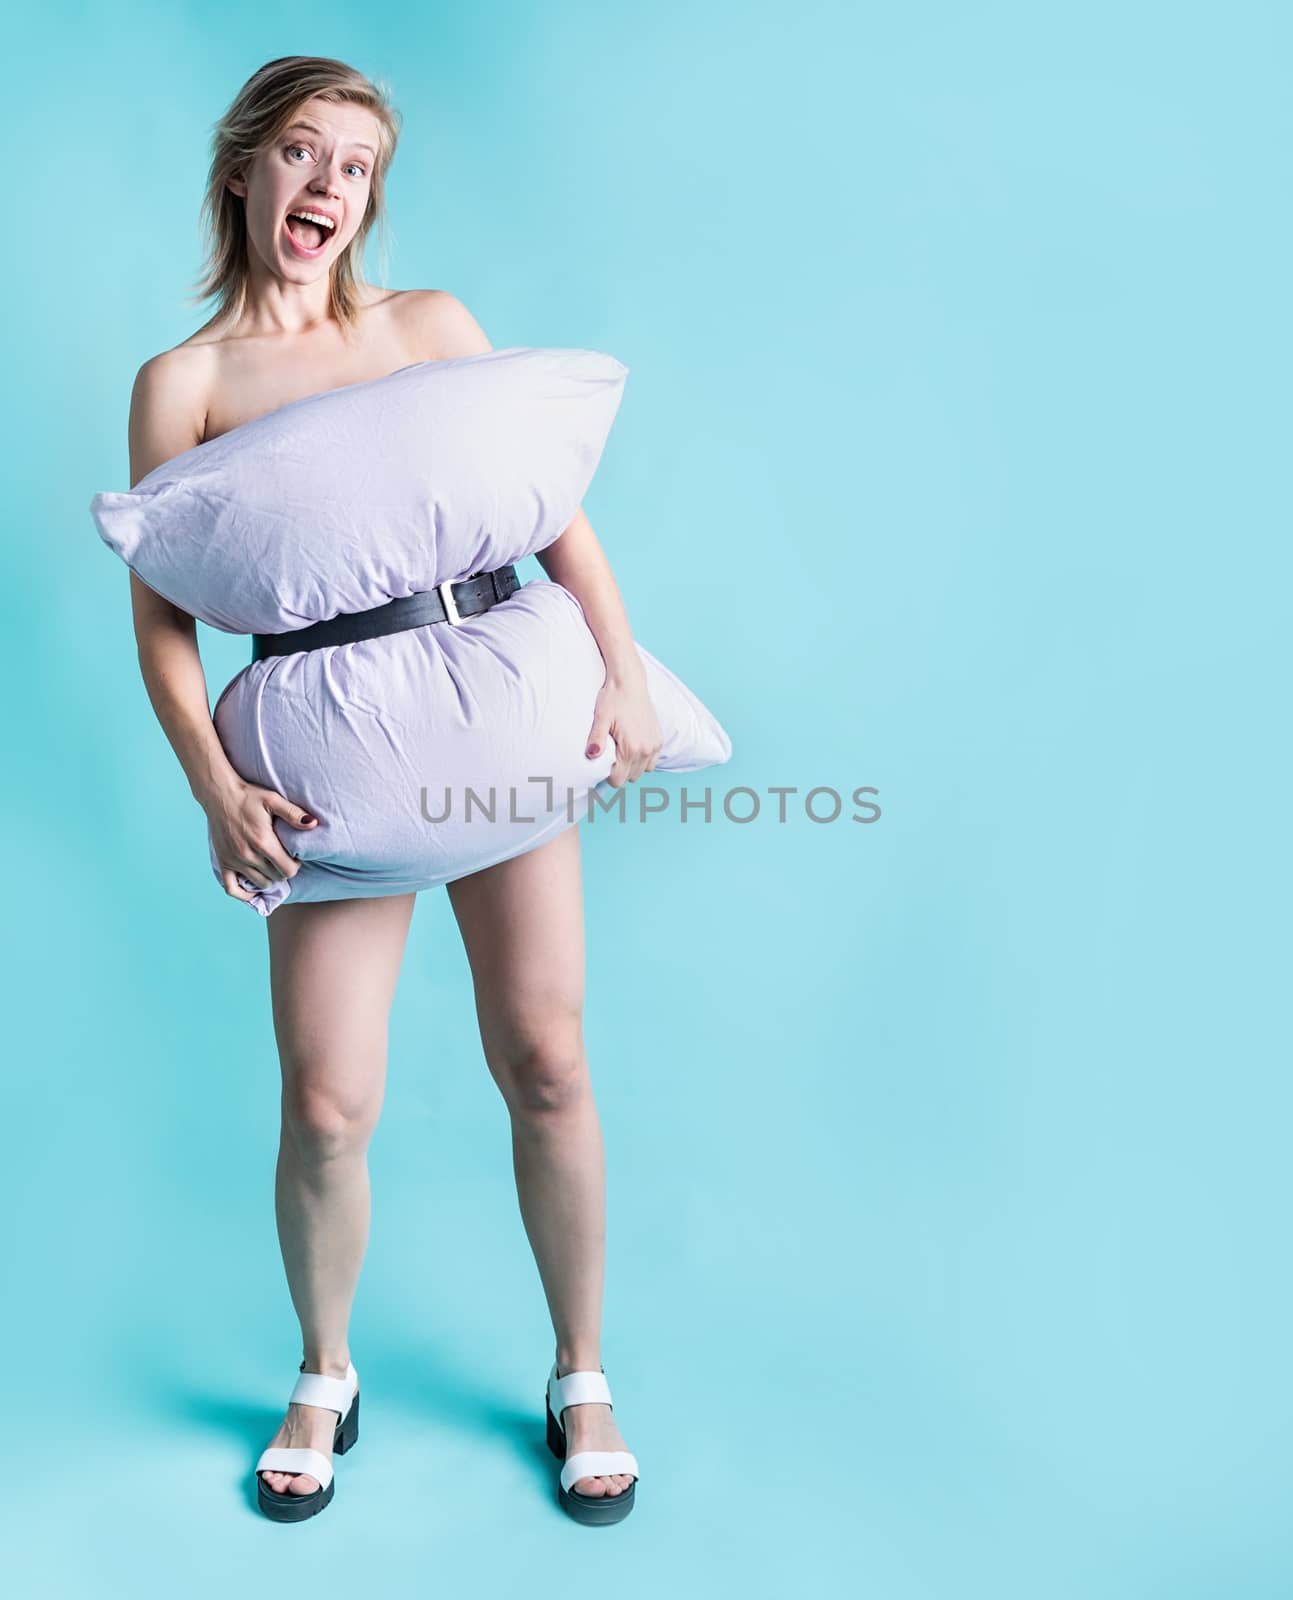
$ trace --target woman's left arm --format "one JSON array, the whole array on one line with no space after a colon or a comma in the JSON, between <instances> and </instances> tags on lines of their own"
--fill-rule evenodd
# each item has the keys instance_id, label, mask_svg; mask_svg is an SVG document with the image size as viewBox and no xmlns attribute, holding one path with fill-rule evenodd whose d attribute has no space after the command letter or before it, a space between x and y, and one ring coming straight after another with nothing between
<instances>
[{"instance_id":1,"label":"woman's left arm","mask_svg":"<svg viewBox=\"0 0 1293 1600\"><path fill-rule=\"evenodd\" d=\"M622 598L604 552L582 508L555 542L535 554L546 575L576 596L602 655L607 674L596 700L585 753L590 758L599 754L608 736L614 739L616 758L608 779L615 788L636 780L642 772L654 769L664 735L648 694L645 671L636 649Z\"/></svg>"}]
</instances>

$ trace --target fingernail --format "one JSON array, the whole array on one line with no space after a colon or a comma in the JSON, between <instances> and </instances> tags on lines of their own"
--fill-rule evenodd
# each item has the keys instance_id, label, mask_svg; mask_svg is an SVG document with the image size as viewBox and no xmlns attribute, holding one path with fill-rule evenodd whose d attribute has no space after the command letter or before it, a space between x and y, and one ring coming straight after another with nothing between
<instances>
[{"instance_id":1,"label":"fingernail","mask_svg":"<svg viewBox=\"0 0 1293 1600\"><path fill-rule=\"evenodd\" d=\"M316 820L312 814L307 813L303 813L302 820L306 823L310 823Z\"/></svg>"},{"instance_id":2,"label":"fingernail","mask_svg":"<svg viewBox=\"0 0 1293 1600\"><path fill-rule=\"evenodd\" d=\"M588 748L587 753L588 757L594 757L598 754L599 746L593 745Z\"/></svg>"}]
</instances>

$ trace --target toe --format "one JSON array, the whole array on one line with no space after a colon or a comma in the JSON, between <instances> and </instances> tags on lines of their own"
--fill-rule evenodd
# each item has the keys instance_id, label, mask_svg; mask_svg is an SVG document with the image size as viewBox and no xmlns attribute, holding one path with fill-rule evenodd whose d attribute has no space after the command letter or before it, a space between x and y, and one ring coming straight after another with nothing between
<instances>
[{"instance_id":1,"label":"toe","mask_svg":"<svg viewBox=\"0 0 1293 1600\"><path fill-rule=\"evenodd\" d=\"M268 1487L275 1493L309 1494L319 1487L318 1480L307 1474L290 1474L278 1471L264 1471L262 1476Z\"/></svg>"},{"instance_id":2,"label":"toe","mask_svg":"<svg viewBox=\"0 0 1293 1600\"><path fill-rule=\"evenodd\" d=\"M600 1496L606 1492L602 1480L598 1477L589 1477L578 1480L574 1486L577 1492L593 1497Z\"/></svg>"}]
</instances>

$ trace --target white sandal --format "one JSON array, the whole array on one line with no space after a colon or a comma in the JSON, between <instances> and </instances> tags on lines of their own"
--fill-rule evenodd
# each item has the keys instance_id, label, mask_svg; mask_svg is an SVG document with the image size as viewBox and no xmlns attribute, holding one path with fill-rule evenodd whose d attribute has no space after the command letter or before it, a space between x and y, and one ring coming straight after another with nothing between
<instances>
[{"instance_id":1,"label":"white sandal","mask_svg":"<svg viewBox=\"0 0 1293 1600\"><path fill-rule=\"evenodd\" d=\"M332 1460L323 1452L312 1447L270 1446L263 1451L255 1467L259 1507L269 1519L285 1523L305 1520L323 1510L333 1498L335 1485ZM334 1456L342 1455L357 1442L359 1413L358 1375L351 1362L343 1379L304 1371L304 1360L288 1401L337 1411L338 1417L332 1447ZM319 1488L307 1494L277 1493L261 1475L265 1470L293 1474L307 1473L319 1480Z\"/></svg>"},{"instance_id":2,"label":"white sandal","mask_svg":"<svg viewBox=\"0 0 1293 1600\"><path fill-rule=\"evenodd\" d=\"M585 1403L612 1404L611 1392L603 1371L574 1371L558 1377L558 1364L554 1359L545 1394L547 1443L554 1455L563 1460L557 1497L561 1506L575 1521L590 1525L604 1525L621 1521L633 1508L639 1469L635 1456L626 1450L608 1451L580 1450L566 1457L567 1440L561 1414L570 1406ZM588 1496L572 1488L575 1482L584 1477L629 1474L634 1480L622 1492Z\"/></svg>"}]
</instances>

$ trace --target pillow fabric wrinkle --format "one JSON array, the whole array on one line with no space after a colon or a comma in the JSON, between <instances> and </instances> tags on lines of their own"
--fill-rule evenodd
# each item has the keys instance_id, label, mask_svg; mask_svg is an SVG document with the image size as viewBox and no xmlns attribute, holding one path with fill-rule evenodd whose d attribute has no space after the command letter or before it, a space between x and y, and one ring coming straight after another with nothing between
<instances>
[{"instance_id":1,"label":"pillow fabric wrinkle","mask_svg":"<svg viewBox=\"0 0 1293 1600\"><path fill-rule=\"evenodd\" d=\"M308 795L297 792L296 780L282 780L275 770L266 728L285 725L294 728L302 742L326 751L329 742L328 721L336 709L326 698L297 691L290 672L273 670L261 676L258 686L252 685L245 671L233 677L225 691L241 686L252 687L252 712L232 726L250 726L256 731L249 760L257 781L319 817L319 823L311 829L299 829L275 815L271 825L287 852L305 859L316 859L315 840L322 836L328 847L317 855L324 858L336 850L335 828L346 830L347 846L340 854L361 855L358 845L348 831L345 806L333 780L333 769L326 761L312 765ZM270 660L271 668L286 667L292 657ZM208 828L208 843L213 869L218 870ZM217 720L217 726L231 727L231 723ZM326 796L321 804L320 791Z\"/></svg>"},{"instance_id":2,"label":"pillow fabric wrinkle","mask_svg":"<svg viewBox=\"0 0 1293 1600\"><path fill-rule=\"evenodd\" d=\"M459 728L464 730L473 727L477 719L473 712L475 700L470 688L453 658L447 654L440 657L442 668L453 689L455 705L459 714Z\"/></svg>"},{"instance_id":3,"label":"pillow fabric wrinkle","mask_svg":"<svg viewBox=\"0 0 1293 1600\"><path fill-rule=\"evenodd\" d=\"M387 777L398 776L405 770L406 755L394 737L395 727L407 727L390 709L344 686L334 676L334 662L329 659L324 668L324 681L333 691L323 702L329 722L325 722L323 737L325 745L338 738L349 737L372 757L372 770L385 773ZM375 744L390 750L390 759L383 759ZM341 647L330 647L326 653L331 656Z\"/></svg>"},{"instance_id":4,"label":"pillow fabric wrinkle","mask_svg":"<svg viewBox=\"0 0 1293 1600\"><path fill-rule=\"evenodd\" d=\"M401 731L412 739L416 737L416 730L392 715L390 709L375 703L361 704L352 700L349 705L356 716L356 727L363 742L368 743L375 739L391 753L389 762L374 761L374 768L400 777L409 773L407 753L394 735ZM359 719L363 719L362 727Z\"/></svg>"},{"instance_id":5,"label":"pillow fabric wrinkle","mask_svg":"<svg viewBox=\"0 0 1293 1600\"><path fill-rule=\"evenodd\" d=\"M313 769L310 777L311 793L302 800L302 809L312 812L330 827L339 826L346 830L347 852L354 857L360 854L358 844L348 830L346 813L330 767L327 763L317 763ZM306 696L295 696L291 711L301 725L303 736L308 739L311 726L316 734L319 748L327 749L326 729L317 704ZM285 830L293 840L292 853L297 853L297 841L304 840L307 834L312 838L317 828L307 830L293 829L288 825ZM318 791L322 784L326 798L320 803Z\"/></svg>"},{"instance_id":6,"label":"pillow fabric wrinkle","mask_svg":"<svg viewBox=\"0 0 1293 1600\"><path fill-rule=\"evenodd\" d=\"M601 460L629 369L602 351L521 346L402 367L392 374L290 401L162 463L126 492L103 491L89 505L100 538L142 581L189 614L226 633L283 633L523 560L553 544L574 519ZM274 835L300 864L295 874L261 889L239 874L251 910L266 918L281 904L398 894L443 885L530 850L583 819L590 792L605 794L617 754L612 736L596 759L584 754L605 664L576 594L547 578L533 580L484 613L355 642L250 661L223 687L211 715L233 770L320 817L305 831L273 816ZM709 708L634 639L664 739L654 772L688 772L728 761L732 743ZM468 789L495 813L465 815ZM212 874L222 881L208 822Z\"/></svg>"}]
</instances>

